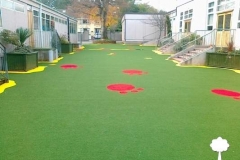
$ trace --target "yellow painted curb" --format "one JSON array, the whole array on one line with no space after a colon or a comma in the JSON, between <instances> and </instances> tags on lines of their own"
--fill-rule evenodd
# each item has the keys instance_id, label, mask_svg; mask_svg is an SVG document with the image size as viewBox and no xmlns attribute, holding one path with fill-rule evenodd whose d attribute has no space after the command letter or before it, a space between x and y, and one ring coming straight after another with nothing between
<instances>
[{"instance_id":1,"label":"yellow painted curb","mask_svg":"<svg viewBox=\"0 0 240 160\"><path fill-rule=\"evenodd\" d=\"M151 58L144 58L148 60L153 59Z\"/></svg>"},{"instance_id":2,"label":"yellow painted curb","mask_svg":"<svg viewBox=\"0 0 240 160\"><path fill-rule=\"evenodd\" d=\"M177 64L176 65L176 66L186 68L204 68L209 69L213 68L220 69L224 69L228 70L233 71L236 73L240 74L240 70L233 69L223 68L214 67L204 66L181 66L178 62L178 61L173 60L169 60L171 61Z\"/></svg>"},{"instance_id":3,"label":"yellow painted curb","mask_svg":"<svg viewBox=\"0 0 240 160\"><path fill-rule=\"evenodd\" d=\"M59 57L61 58L58 58L52 61L53 62L45 61L39 61L39 63L56 63L60 61L62 58L63 60L63 57Z\"/></svg>"},{"instance_id":4,"label":"yellow painted curb","mask_svg":"<svg viewBox=\"0 0 240 160\"><path fill-rule=\"evenodd\" d=\"M8 71L8 73L13 73L22 74L26 74L40 72L44 71L44 69L48 66L40 66L36 68L28 71L26 72L12 71Z\"/></svg>"},{"instance_id":5,"label":"yellow painted curb","mask_svg":"<svg viewBox=\"0 0 240 160\"><path fill-rule=\"evenodd\" d=\"M17 84L13 81L11 80L10 79L8 83L3 83L5 84L0 85L0 94L4 92L5 90L6 89L14 86Z\"/></svg>"},{"instance_id":6,"label":"yellow painted curb","mask_svg":"<svg viewBox=\"0 0 240 160\"><path fill-rule=\"evenodd\" d=\"M170 54L164 54L160 51L156 50L152 50L153 52L159 55L172 55Z\"/></svg>"},{"instance_id":7,"label":"yellow painted curb","mask_svg":"<svg viewBox=\"0 0 240 160\"><path fill-rule=\"evenodd\" d=\"M116 54L115 53L110 53L107 55L111 56Z\"/></svg>"},{"instance_id":8,"label":"yellow painted curb","mask_svg":"<svg viewBox=\"0 0 240 160\"><path fill-rule=\"evenodd\" d=\"M100 48L98 49L88 49L91 50L103 50L105 48Z\"/></svg>"},{"instance_id":9,"label":"yellow painted curb","mask_svg":"<svg viewBox=\"0 0 240 160\"><path fill-rule=\"evenodd\" d=\"M112 50L120 50L118 51L125 50L131 50L129 49L109 49Z\"/></svg>"},{"instance_id":10,"label":"yellow painted curb","mask_svg":"<svg viewBox=\"0 0 240 160\"><path fill-rule=\"evenodd\" d=\"M68 53L71 55L75 54L75 52L70 52L72 53Z\"/></svg>"}]
</instances>

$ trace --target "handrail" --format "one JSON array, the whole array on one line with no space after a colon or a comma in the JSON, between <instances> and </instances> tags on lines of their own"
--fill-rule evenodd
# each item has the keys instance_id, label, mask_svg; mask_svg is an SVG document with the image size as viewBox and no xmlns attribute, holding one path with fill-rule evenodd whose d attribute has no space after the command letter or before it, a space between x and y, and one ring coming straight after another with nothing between
<instances>
[{"instance_id":1,"label":"handrail","mask_svg":"<svg viewBox=\"0 0 240 160\"><path fill-rule=\"evenodd\" d=\"M183 47L184 47L193 42L196 42L196 41L201 39L206 36L214 32L215 30L216 29L213 30L207 34L204 35L199 37L199 38L196 39L196 34L195 36L195 40L189 42L184 45L180 46ZM195 43L195 44L196 44L197 43Z\"/></svg>"},{"instance_id":2,"label":"handrail","mask_svg":"<svg viewBox=\"0 0 240 160\"><path fill-rule=\"evenodd\" d=\"M162 45L160 49L170 44L171 45L175 44L179 42L183 39L188 37L192 35L193 33L190 34L172 43L165 44L163 47ZM178 32L178 34L182 33L183 32Z\"/></svg>"},{"instance_id":3,"label":"handrail","mask_svg":"<svg viewBox=\"0 0 240 160\"><path fill-rule=\"evenodd\" d=\"M160 32L160 30L158 30L150 34L143 36L143 39L145 39L145 37L152 35L158 32Z\"/></svg>"},{"instance_id":4,"label":"handrail","mask_svg":"<svg viewBox=\"0 0 240 160\"><path fill-rule=\"evenodd\" d=\"M58 53L61 53L61 43L60 45L61 42L60 37L57 31L57 30L54 29L52 32L53 33L52 36L52 48L54 48L58 50Z\"/></svg>"}]
</instances>

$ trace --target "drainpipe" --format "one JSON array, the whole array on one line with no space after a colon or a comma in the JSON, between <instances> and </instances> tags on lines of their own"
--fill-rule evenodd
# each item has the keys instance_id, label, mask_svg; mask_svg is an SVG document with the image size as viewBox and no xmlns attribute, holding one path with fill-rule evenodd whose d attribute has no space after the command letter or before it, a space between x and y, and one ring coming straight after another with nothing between
<instances>
[{"instance_id":1,"label":"drainpipe","mask_svg":"<svg viewBox=\"0 0 240 160\"><path fill-rule=\"evenodd\" d=\"M68 35L68 40L70 43L70 21L68 16L67 19L67 23Z\"/></svg>"},{"instance_id":2,"label":"drainpipe","mask_svg":"<svg viewBox=\"0 0 240 160\"><path fill-rule=\"evenodd\" d=\"M42 5L40 2L40 7L39 12L40 16L39 14L40 24L40 45L42 49L43 47L43 37L42 24Z\"/></svg>"}]
</instances>

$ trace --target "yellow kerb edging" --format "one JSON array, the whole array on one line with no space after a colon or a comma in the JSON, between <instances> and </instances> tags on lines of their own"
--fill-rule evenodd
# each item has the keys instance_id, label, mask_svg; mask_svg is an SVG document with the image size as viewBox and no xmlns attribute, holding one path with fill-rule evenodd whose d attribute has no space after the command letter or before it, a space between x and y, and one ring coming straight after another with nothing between
<instances>
[{"instance_id":1,"label":"yellow kerb edging","mask_svg":"<svg viewBox=\"0 0 240 160\"><path fill-rule=\"evenodd\" d=\"M125 50L131 50L129 49L109 49L112 50L120 50L118 51Z\"/></svg>"},{"instance_id":2,"label":"yellow kerb edging","mask_svg":"<svg viewBox=\"0 0 240 160\"><path fill-rule=\"evenodd\" d=\"M100 48L98 49L88 49L91 50L103 50L105 48Z\"/></svg>"},{"instance_id":3,"label":"yellow kerb edging","mask_svg":"<svg viewBox=\"0 0 240 160\"><path fill-rule=\"evenodd\" d=\"M223 68L214 67L204 66L181 66L177 61L173 60L170 61L172 61L177 64L175 65L179 67L192 68L206 68L210 69L213 68L224 69L234 71L236 73L240 74L240 70L231 69Z\"/></svg>"},{"instance_id":4,"label":"yellow kerb edging","mask_svg":"<svg viewBox=\"0 0 240 160\"><path fill-rule=\"evenodd\" d=\"M39 61L39 63L56 63L63 59L63 57L59 57L61 58L58 58L52 61L53 62L45 61Z\"/></svg>"},{"instance_id":5,"label":"yellow kerb edging","mask_svg":"<svg viewBox=\"0 0 240 160\"><path fill-rule=\"evenodd\" d=\"M8 71L8 73L13 73L22 74L26 74L40 72L44 71L44 69L48 66L40 66L38 67L33 69L26 72L12 71Z\"/></svg>"},{"instance_id":6,"label":"yellow kerb edging","mask_svg":"<svg viewBox=\"0 0 240 160\"><path fill-rule=\"evenodd\" d=\"M13 81L11 80L10 79L8 83L3 83L5 84L0 85L0 94L4 92L5 89L15 86L17 84Z\"/></svg>"},{"instance_id":7,"label":"yellow kerb edging","mask_svg":"<svg viewBox=\"0 0 240 160\"><path fill-rule=\"evenodd\" d=\"M75 52L70 52L72 53L68 53L71 55L75 54Z\"/></svg>"},{"instance_id":8,"label":"yellow kerb edging","mask_svg":"<svg viewBox=\"0 0 240 160\"><path fill-rule=\"evenodd\" d=\"M170 54L164 54L160 51L156 50L152 50L153 52L159 55L172 55Z\"/></svg>"}]
</instances>

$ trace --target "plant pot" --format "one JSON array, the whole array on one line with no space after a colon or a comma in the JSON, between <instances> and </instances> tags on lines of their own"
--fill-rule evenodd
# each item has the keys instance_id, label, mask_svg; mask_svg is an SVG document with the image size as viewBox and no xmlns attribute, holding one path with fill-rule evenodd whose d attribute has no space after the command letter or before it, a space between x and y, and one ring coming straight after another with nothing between
<instances>
[{"instance_id":1,"label":"plant pot","mask_svg":"<svg viewBox=\"0 0 240 160\"><path fill-rule=\"evenodd\" d=\"M61 44L61 53L69 53L73 52L73 46L70 42L69 44Z\"/></svg>"},{"instance_id":2,"label":"plant pot","mask_svg":"<svg viewBox=\"0 0 240 160\"><path fill-rule=\"evenodd\" d=\"M224 53L207 53L207 62L206 60L207 64L205 65L213 67L225 68L236 69L240 69L240 55L238 54L229 54L231 55Z\"/></svg>"},{"instance_id":3,"label":"plant pot","mask_svg":"<svg viewBox=\"0 0 240 160\"><path fill-rule=\"evenodd\" d=\"M38 52L24 53L10 53L12 52L8 53L7 54L8 70L11 71L28 71L37 67L38 67Z\"/></svg>"}]
</instances>

